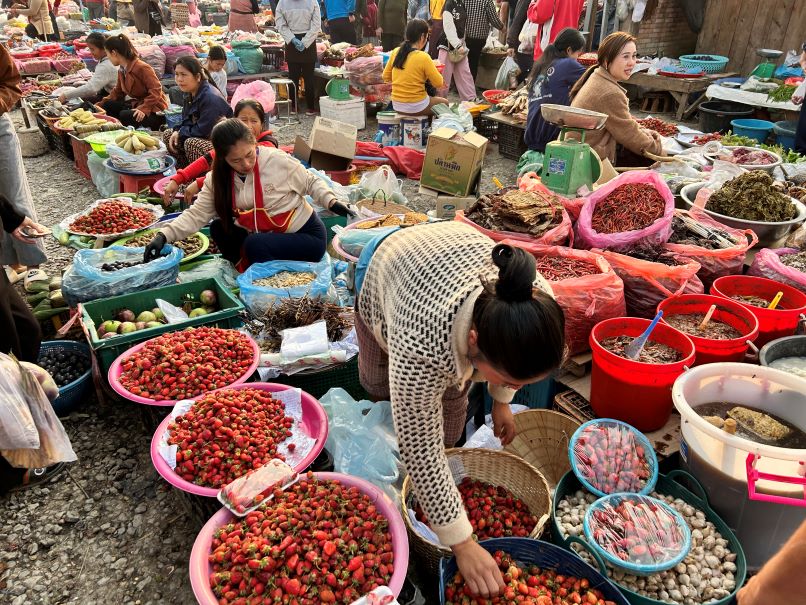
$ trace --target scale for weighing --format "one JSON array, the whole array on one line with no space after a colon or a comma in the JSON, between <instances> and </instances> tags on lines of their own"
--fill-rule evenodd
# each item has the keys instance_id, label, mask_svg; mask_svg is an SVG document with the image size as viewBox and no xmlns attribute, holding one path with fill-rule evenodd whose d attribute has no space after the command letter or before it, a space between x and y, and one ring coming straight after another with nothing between
<instances>
[{"instance_id":1,"label":"scale for weighing","mask_svg":"<svg viewBox=\"0 0 806 605\"><path fill-rule=\"evenodd\" d=\"M779 50L769 49L757 49L756 54L764 59L751 73L750 75L760 79L771 79L774 75L776 64L771 61L771 59L779 59L783 54L783 52Z\"/></svg>"},{"instance_id":2,"label":"scale for weighing","mask_svg":"<svg viewBox=\"0 0 806 605\"><path fill-rule=\"evenodd\" d=\"M596 155L585 141L585 133L589 130L600 130L604 125L608 116L602 113L560 105L544 104L541 108L541 114L546 121L561 127L560 139L548 143L545 148L542 173L542 181L547 188L559 194L567 196L576 196L578 190L583 186L590 190L601 174L601 163ZM580 138L567 138L569 133L575 133Z\"/></svg>"}]
</instances>

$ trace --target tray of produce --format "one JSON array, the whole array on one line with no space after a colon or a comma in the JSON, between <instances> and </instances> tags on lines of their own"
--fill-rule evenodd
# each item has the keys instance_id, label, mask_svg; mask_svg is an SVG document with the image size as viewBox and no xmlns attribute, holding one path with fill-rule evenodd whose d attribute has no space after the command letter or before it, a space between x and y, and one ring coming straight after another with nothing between
<instances>
[{"instance_id":1,"label":"tray of produce","mask_svg":"<svg viewBox=\"0 0 806 605\"><path fill-rule=\"evenodd\" d=\"M208 237L200 232L198 232L183 239L170 244L181 249L184 254L181 263L186 263L191 261L202 255L208 250L210 242ZM148 230L129 236L119 239L113 244L129 247L143 247L147 246L156 234L157 230Z\"/></svg>"},{"instance_id":2,"label":"tray of produce","mask_svg":"<svg viewBox=\"0 0 806 605\"><path fill-rule=\"evenodd\" d=\"M60 226L67 232L76 235L93 237L108 240L115 239L147 229L157 223L164 213L163 209L154 205L132 202L130 198L99 199L80 213L74 214L61 221Z\"/></svg>"}]
</instances>

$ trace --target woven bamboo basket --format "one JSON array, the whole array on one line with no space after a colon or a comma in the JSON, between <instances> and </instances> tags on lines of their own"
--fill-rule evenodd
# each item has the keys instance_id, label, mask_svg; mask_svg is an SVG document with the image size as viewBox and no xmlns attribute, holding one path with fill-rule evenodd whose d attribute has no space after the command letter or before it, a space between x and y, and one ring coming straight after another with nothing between
<instances>
[{"instance_id":1,"label":"woven bamboo basket","mask_svg":"<svg viewBox=\"0 0 806 605\"><path fill-rule=\"evenodd\" d=\"M457 468L464 471L459 477L466 475L474 479L505 488L527 505L531 513L538 517L538 523L528 537L538 538L546 527L550 517L552 505L549 486L544 476L529 463L513 454L495 450L454 448L446 450L446 454L455 476ZM451 557L452 551L421 536L415 531L406 509L413 508L416 501L410 476L404 478L401 495L402 514L407 530L410 546L418 561L422 563L429 574L439 574L440 559Z\"/></svg>"},{"instance_id":2,"label":"woven bamboo basket","mask_svg":"<svg viewBox=\"0 0 806 605\"><path fill-rule=\"evenodd\" d=\"M522 411L514 416L516 434L513 441L503 449L520 457L537 469L546 479L552 490L571 467L568 454L568 445L573 434L581 423L567 415L555 411L543 409Z\"/></svg>"},{"instance_id":3,"label":"woven bamboo basket","mask_svg":"<svg viewBox=\"0 0 806 605\"><path fill-rule=\"evenodd\" d=\"M413 210L401 204L387 201L384 192L377 192L373 198L366 198L357 202L356 206L360 208L364 208L370 211L381 215L390 214L406 214L414 211Z\"/></svg>"}]
</instances>

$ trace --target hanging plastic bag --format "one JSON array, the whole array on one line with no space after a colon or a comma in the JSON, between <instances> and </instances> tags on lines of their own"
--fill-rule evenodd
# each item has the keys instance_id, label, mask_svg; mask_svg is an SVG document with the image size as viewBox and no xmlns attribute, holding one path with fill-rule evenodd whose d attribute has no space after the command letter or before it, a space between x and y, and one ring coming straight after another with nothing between
<instances>
[{"instance_id":1,"label":"hanging plastic bag","mask_svg":"<svg viewBox=\"0 0 806 605\"><path fill-rule=\"evenodd\" d=\"M767 278L788 285L792 286L806 293L806 273L795 268L784 265L781 261L781 257L786 255L800 253L800 250L793 248L769 249L761 249L757 254L747 274Z\"/></svg>"},{"instance_id":2,"label":"hanging plastic bag","mask_svg":"<svg viewBox=\"0 0 806 605\"><path fill-rule=\"evenodd\" d=\"M75 307L78 303L130 293L142 290L175 284L179 273L179 265L184 253L181 249L171 246L163 248L163 256L143 264L144 247L134 248L122 246L112 246L102 249L79 250L62 278L62 293L69 306ZM118 262L141 262L136 265L115 271L105 271L101 269L103 264Z\"/></svg>"},{"instance_id":3,"label":"hanging plastic bag","mask_svg":"<svg viewBox=\"0 0 806 605\"><path fill-rule=\"evenodd\" d=\"M499 68L495 81L495 89L506 90L514 89L517 85L517 77L520 73L520 68L512 57L507 56L506 58ZM513 74L516 82L514 86L512 84L512 78Z\"/></svg>"},{"instance_id":4,"label":"hanging plastic bag","mask_svg":"<svg viewBox=\"0 0 806 605\"><path fill-rule=\"evenodd\" d=\"M693 207L690 211L677 210L681 214L687 216L706 226L723 231L734 237L739 242L735 245L728 248L711 249L700 246L678 243L665 243L665 249L698 262L701 267L697 274L707 290L717 278L727 275L737 275L742 273L747 251L753 247L758 241L757 235L751 230L738 230L719 223L708 215Z\"/></svg>"},{"instance_id":5,"label":"hanging plastic bag","mask_svg":"<svg viewBox=\"0 0 806 605\"><path fill-rule=\"evenodd\" d=\"M536 39L540 25L527 19L524 24L518 38L519 42L518 53L527 54L533 52L536 44Z\"/></svg>"},{"instance_id":6,"label":"hanging plastic bag","mask_svg":"<svg viewBox=\"0 0 806 605\"><path fill-rule=\"evenodd\" d=\"M523 248L539 259L543 257L553 257L562 259L582 261L593 265L598 270L596 274L550 282L556 301L564 311L565 319L565 339L570 356L589 350L589 335L595 325L606 319L624 316L626 312L624 288L624 284L604 257L593 252L555 246L545 246L506 239L503 243Z\"/></svg>"},{"instance_id":7,"label":"hanging plastic bag","mask_svg":"<svg viewBox=\"0 0 806 605\"><path fill-rule=\"evenodd\" d=\"M306 296L314 298L325 298L335 302L338 298L332 285L332 270L330 258L326 253L318 263L297 261L275 261L253 264L245 272L238 276L237 283L240 289L240 297L252 313L260 317L280 298L301 298ZM281 288L275 288L256 285L254 281L271 277L281 272L302 273L311 273L315 276L312 281L304 285Z\"/></svg>"},{"instance_id":8,"label":"hanging plastic bag","mask_svg":"<svg viewBox=\"0 0 806 605\"><path fill-rule=\"evenodd\" d=\"M672 229L671 225L674 212L674 197L662 176L652 171L627 171L601 187L589 196L580 213L579 218L575 226L576 244L577 248L590 249L594 248L615 250L630 248L640 244L653 245L665 244L669 239ZM594 211L597 204L605 199L617 188L627 184L647 184L653 186L665 201L664 214L648 226L642 229L610 234L601 234L595 231L591 224Z\"/></svg>"},{"instance_id":9,"label":"hanging plastic bag","mask_svg":"<svg viewBox=\"0 0 806 605\"><path fill-rule=\"evenodd\" d=\"M38 448L40 444L38 432L30 411L28 401L33 395L25 391L21 383L18 363L8 355L0 353L0 399L3 404L0 408L0 449L23 449Z\"/></svg>"},{"instance_id":10,"label":"hanging plastic bag","mask_svg":"<svg viewBox=\"0 0 806 605\"><path fill-rule=\"evenodd\" d=\"M683 294L702 294L704 290L703 284L697 276L700 266L697 262L678 255L673 258L682 264L674 266L638 259L611 251L593 250L605 258L623 281L627 314L633 317L654 318L658 304L667 298Z\"/></svg>"}]
</instances>

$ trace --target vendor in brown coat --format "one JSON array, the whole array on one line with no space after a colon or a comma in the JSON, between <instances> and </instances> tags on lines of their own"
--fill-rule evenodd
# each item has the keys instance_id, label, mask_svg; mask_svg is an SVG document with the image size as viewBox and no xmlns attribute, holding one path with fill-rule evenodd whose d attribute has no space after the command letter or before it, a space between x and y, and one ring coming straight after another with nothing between
<instances>
[{"instance_id":1,"label":"vendor in brown coat","mask_svg":"<svg viewBox=\"0 0 806 605\"><path fill-rule=\"evenodd\" d=\"M658 133L641 127L631 115L626 91L619 83L628 80L636 64L637 55L636 38L624 32L613 32L603 41L598 50L598 63L586 71L570 92L571 106L609 114L603 129L586 133L586 140L602 160L607 159L616 166L630 166L647 165L651 162L644 157L644 152L664 156L661 139Z\"/></svg>"}]
</instances>

